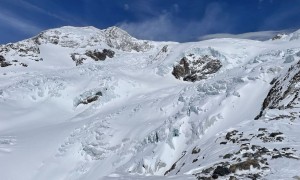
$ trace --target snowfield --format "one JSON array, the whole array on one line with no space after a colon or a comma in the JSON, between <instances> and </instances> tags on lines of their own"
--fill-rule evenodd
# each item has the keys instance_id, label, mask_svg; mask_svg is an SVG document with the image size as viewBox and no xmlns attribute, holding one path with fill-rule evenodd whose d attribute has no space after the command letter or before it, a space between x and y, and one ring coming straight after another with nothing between
<instances>
[{"instance_id":1,"label":"snowfield","mask_svg":"<svg viewBox=\"0 0 300 180\"><path fill-rule=\"evenodd\" d=\"M186 43L145 41L136 39L117 27L100 30L93 27L64 27L45 31L30 39L11 44L0 45L0 180L49 180L150 179L277 179L300 179L300 98L300 30L273 40L261 41L242 39L217 39Z\"/></svg>"}]
</instances>

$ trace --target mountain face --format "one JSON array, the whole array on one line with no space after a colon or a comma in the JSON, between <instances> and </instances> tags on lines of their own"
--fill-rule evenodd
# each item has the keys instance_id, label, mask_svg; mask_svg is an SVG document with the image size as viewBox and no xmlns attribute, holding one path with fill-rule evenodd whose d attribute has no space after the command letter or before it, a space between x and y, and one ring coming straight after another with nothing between
<instances>
[{"instance_id":1,"label":"mountain face","mask_svg":"<svg viewBox=\"0 0 300 180\"><path fill-rule=\"evenodd\" d=\"M186 43L144 41L132 37L126 32L116 27L100 30L93 27L63 27L45 31L30 39L0 46L0 179L14 180L69 179L229 179L300 179L300 102L300 30L288 35L279 35L268 41L257 41L242 39L216 39Z\"/></svg>"}]
</instances>

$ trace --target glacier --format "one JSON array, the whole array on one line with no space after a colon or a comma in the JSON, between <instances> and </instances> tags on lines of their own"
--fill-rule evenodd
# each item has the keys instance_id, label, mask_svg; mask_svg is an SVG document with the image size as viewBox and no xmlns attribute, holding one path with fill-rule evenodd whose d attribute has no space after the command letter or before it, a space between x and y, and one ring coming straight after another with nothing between
<instances>
[{"instance_id":1,"label":"glacier","mask_svg":"<svg viewBox=\"0 0 300 180\"><path fill-rule=\"evenodd\" d=\"M225 38L183 43L173 42L159 42L136 39L118 27L112 27L102 30L92 27L75 27L67 26L42 32L36 36L19 42L0 45L0 179L13 180L74 179L78 180L109 179L281 179L300 179L300 113L299 109L300 31L265 41ZM176 66L181 74L180 78L173 77Z\"/></svg>"}]
</instances>

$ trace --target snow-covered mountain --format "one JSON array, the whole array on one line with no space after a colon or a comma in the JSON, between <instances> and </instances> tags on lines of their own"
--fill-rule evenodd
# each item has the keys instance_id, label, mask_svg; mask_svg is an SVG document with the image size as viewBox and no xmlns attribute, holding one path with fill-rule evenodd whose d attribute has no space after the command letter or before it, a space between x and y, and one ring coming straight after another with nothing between
<instances>
[{"instance_id":1,"label":"snow-covered mountain","mask_svg":"<svg viewBox=\"0 0 300 180\"><path fill-rule=\"evenodd\" d=\"M100 30L93 27L63 27L45 31L30 39L0 46L0 179L9 180L111 179L267 179L300 179L300 96L300 30L288 35L281 34L268 41L256 41L244 39L216 39L186 43L144 41L132 37L126 32L116 27Z\"/></svg>"}]
</instances>

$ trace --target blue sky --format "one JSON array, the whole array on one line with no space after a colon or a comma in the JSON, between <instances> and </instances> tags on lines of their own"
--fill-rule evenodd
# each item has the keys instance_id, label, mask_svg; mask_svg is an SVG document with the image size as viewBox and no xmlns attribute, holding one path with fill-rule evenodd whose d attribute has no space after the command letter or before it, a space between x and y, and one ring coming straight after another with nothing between
<instances>
[{"instance_id":1,"label":"blue sky","mask_svg":"<svg viewBox=\"0 0 300 180\"><path fill-rule=\"evenodd\" d=\"M300 0L0 0L0 43L14 42L20 40L33 36L43 30L67 25L78 26L94 26L101 29L115 25L121 27L135 37L143 39L177 41L183 42L188 41L195 41L208 38L216 37L233 36L257 39L262 39L284 30L285 31L291 31L300 28ZM248 33L246 32L264 31L259 33Z\"/></svg>"}]
</instances>

